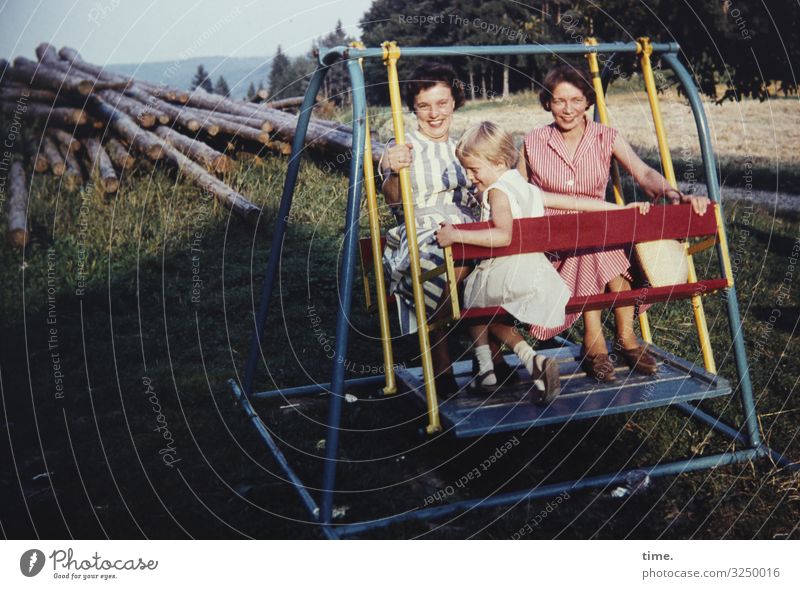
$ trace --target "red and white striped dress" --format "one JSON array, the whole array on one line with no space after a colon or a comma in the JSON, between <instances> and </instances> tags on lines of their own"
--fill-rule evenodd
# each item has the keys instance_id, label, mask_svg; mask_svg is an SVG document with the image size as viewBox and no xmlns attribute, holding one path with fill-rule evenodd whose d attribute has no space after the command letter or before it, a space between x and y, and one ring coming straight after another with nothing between
<instances>
[{"instance_id":1,"label":"red and white striped dress","mask_svg":"<svg viewBox=\"0 0 800 589\"><path fill-rule=\"evenodd\" d=\"M555 123L530 131L523 141L530 171L529 182L548 192L586 198L604 200L609 179L613 144L617 136L617 130L587 119L585 130L573 157L569 156L565 142ZM629 257L623 248L566 257L552 263L574 296L587 296L603 293L608 282L617 276L622 275L631 281ZM553 328L531 327L531 335L541 340L551 338L570 327L581 314L566 314L564 325ZM546 209L545 214L575 214L569 211Z\"/></svg>"}]
</instances>

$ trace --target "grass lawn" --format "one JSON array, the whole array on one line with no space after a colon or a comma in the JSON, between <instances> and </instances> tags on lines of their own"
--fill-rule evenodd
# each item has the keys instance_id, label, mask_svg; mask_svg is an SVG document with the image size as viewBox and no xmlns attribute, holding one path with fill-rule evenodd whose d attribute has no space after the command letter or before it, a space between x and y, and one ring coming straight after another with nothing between
<instances>
[{"instance_id":1,"label":"grass lawn","mask_svg":"<svg viewBox=\"0 0 800 589\"><path fill-rule=\"evenodd\" d=\"M272 156L260 164L244 165L226 179L265 210L257 229L245 224L160 166L124 177L119 193L110 199L92 185L79 193L63 192L54 178L35 176L32 191L32 242L24 252L1 247L3 336L0 345L3 422L9 427L0 477L10 499L2 502L0 521L5 537L147 538L314 538L320 536L227 390L226 381L242 373L287 159ZM335 501L346 521L420 507L439 490L455 487L448 501L590 473L724 450L729 442L674 411L664 409L464 442L442 437L427 441L416 434L423 421L418 407L404 400L368 397L346 405L338 483L344 491ZM526 538L797 538L800 519L800 479L763 461L653 481L648 490L618 500L607 489L577 493L559 500L525 502L511 508L479 511L434 524L414 523L373 533L374 537L509 538L544 511ZM256 389L329 380L329 339L332 345L337 309L337 280L347 179L322 162L306 162L302 168ZM797 282L798 218L774 217L743 202L725 210L762 433L774 449L799 459L796 331L800 304ZM257 407L304 480L312 487L320 483L327 402L323 396L261 403ZM656 307L650 314L656 342L690 360L700 360L688 302ZM380 370L377 320L363 311L363 289L356 282L348 377ZM730 379L734 371L724 304L718 295L704 299L720 372ZM460 487L454 483L508 441L513 448L480 478ZM416 341L412 338L395 341L396 362L416 366ZM705 404L733 424L742 414L735 398ZM708 255L697 258L698 274L707 276L714 264ZM461 353L468 342L462 333L452 344Z\"/></svg>"}]
</instances>

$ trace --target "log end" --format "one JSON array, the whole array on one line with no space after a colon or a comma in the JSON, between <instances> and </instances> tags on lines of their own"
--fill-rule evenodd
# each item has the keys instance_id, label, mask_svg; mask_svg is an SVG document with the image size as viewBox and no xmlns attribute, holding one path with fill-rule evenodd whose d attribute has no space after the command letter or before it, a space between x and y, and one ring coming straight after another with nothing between
<instances>
[{"instance_id":1,"label":"log end","mask_svg":"<svg viewBox=\"0 0 800 589\"><path fill-rule=\"evenodd\" d=\"M220 155L214 159L213 164L213 171L217 173L226 173L231 172L234 168L234 163L232 159L225 155Z\"/></svg>"},{"instance_id":2,"label":"log end","mask_svg":"<svg viewBox=\"0 0 800 589\"><path fill-rule=\"evenodd\" d=\"M66 167L64 163L60 162L61 163L57 163L53 164L52 169L53 174L58 177L62 176L64 174Z\"/></svg>"},{"instance_id":3,"label":"log end","mask_svg":"<svg viewBox=\"0 0 800 589\"><path fill-rule=\"evenodd\" d=\"M81 95L86 96L90 95L93 92L95 84L94 82L86 79L81 79L78 83L78 90Z\"/></svg>"},{"instance_id":4,"label":"log end","mask_svg":"<svg viewBox=\"0 0 800 589\"><path fill-rule=\"evenodd\" d=\"M146 153L149 158L153 160L159 160L164 157L163 148L159 145L154 145L146 149Z\"/></svg>"},{"instance_id":5,"label":"log end","mask_svg":"<svg viewBox=\"0 0 800 589\"><path fill-rule=\"evenodd\" d=\"M29 242L29 233L26 229L16 228L17 229L12 229L7 232L7 240L9 244L13 247L18 248L22 248L26 246Z\"/></svg>"},{"instance_id":6,"label":"log end","mask_svg":"<svg viewBox=\"0 0 800 589\"><path fill-rule=\"evenodd\" d=\"M216 136L219 132L220 130L218 125L214 124L208 124L205 128L206 133L211 136Z\"/></svg>"},{"instance_id":7,"label":"log end","mask_svg":"<svg viewBox=\"0 0 800 589\"><path fill-rule=\"evenodd\" d=\"M119 188L119 180L115 177L108 177L102 179L102 184L104 192L108 194L117 192Z\"/></svg>"},{"instance_id":8,"label":"log end","mask_svg":"<svg viewBox=\"0 0 800 589\"><path fill-rule=\"evenodd\" d=\"M154 126L156 122L156 117L151 113L147 113L141 112L137 117L137 121L142 127L146 128L150 128Z\"/></svg>"},{"instance_id":9,"label":"log end","mask_svg":"<svg viewBox=\"0 0 800 589\"><path fill-rule=\"evenodd\" d=\"M36 157L33 165L35 172L40 173L46 172L48 168L48 163L45 157L41 156Z\"/></svg>"}]
</instances>

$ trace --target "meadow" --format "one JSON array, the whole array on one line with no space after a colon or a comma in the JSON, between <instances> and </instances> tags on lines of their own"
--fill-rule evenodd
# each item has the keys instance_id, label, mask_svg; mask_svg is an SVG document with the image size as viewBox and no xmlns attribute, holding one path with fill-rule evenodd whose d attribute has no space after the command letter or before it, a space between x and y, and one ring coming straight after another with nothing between
<instances>
[{"instance_id":1,"label":"meadow","mask_svg":"<svg viewBox=\"0 0 800 589\"><path fill-rule=\"evenodd\" d=\"M231 396L226 380L241 377L286 167L284 155L241 164L226 180L264 209L257 226L246 225L159 164L123 177L120 191L109 199L93 184L76 193L65 192L55 178L35 176L31 184L31 244L23 251L1 247L3 336L0 345L3 422L7 424L9 447L3 447L2 486L11 491L0 509L3 536L10 538L316 538L320 535ZM365 394L346 404L336 511L346 522L423 507L509 440L513 447L484 477L458 488L448 501L560 479L724 450L730 442L670 408L612 417L463 442L446 437L420 438L421 410L405 399ZM528 525L527 538L797 538L800 521L800 477L763 461L655 480L646 490L617 499L609 488L571 494L558 501L528 501L507 509L472 512L433 524L414 523L374 532L372 538L512 538ZM795 343L800 306L796 267L800 241L798 216L746 197L724 205L760 423L765 438L774 449L798 460L798 356ZM329 380L327 341L333 340L347 177L329 162L306 158L301 169L256 389ZM791 195L798 185L797 101L707 106L727 185L743 188L743 162L752 159L759 188ZM320 484L328 399L320 395L256 405L309 487ZM472 122L489 117L517 134L548 120L529 94L505 104L470 103L456 116L456 133ZM381 370L377 320L364 310L363 288L356 280L348 377ZM688 301L652 309L655 342L689 360L700 362ZM655 152L641 98L624 96L613 105L612 119L651 160ZM720 374L735 376L724 304L719 295L704 299ZM692 137L693 124L679 98L664 103L669 129L687 128L674 137ZM741 408L733 397L702 403L729 423L741 423ZM681 175L699 156L693 139L672 142ZM396 363L418 365L415 339L395 340ZM710 254L696 260L701 277L714 271ZM453 352L466 353L467 335L456 332ZM386 111L374 110L375 126L385 135ZM580 324L567 337L579 338Z\"/></svg>"}]
</instances>

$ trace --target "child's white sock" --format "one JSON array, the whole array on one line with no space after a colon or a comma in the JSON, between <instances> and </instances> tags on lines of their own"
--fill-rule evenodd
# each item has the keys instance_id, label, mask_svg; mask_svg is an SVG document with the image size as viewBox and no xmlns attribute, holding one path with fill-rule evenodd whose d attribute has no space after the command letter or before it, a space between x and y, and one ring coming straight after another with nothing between
<instances>
[{"instance_id":1,"label":"child's white sock","mask_svg":"<svg viewBox=\"0 0 800 589\"><path fill-rule=\"evenodd\" d=\"M533 348L524 340L514 346L513 350L528 371L531 376L541 373L545 357L542 355L537 355ZM544 391L544 382L540 379L535 379L534 383L537 389Z\"/></svg>"},{"instance_id":2,"label":"child's white sock","mask_svg":"<svg viewBox=\"0 0 800 589\"><path fill-rule=\"evenodd\" d=\"M489 345L483 345L479 346L476 346L474 350L478 365L478 374L484 374L493 371L493 366L491 350ZM486 386L492 386L497 384L496 376L493 374L483 377L480 384Z\"/></svg>"}]
</instances>

